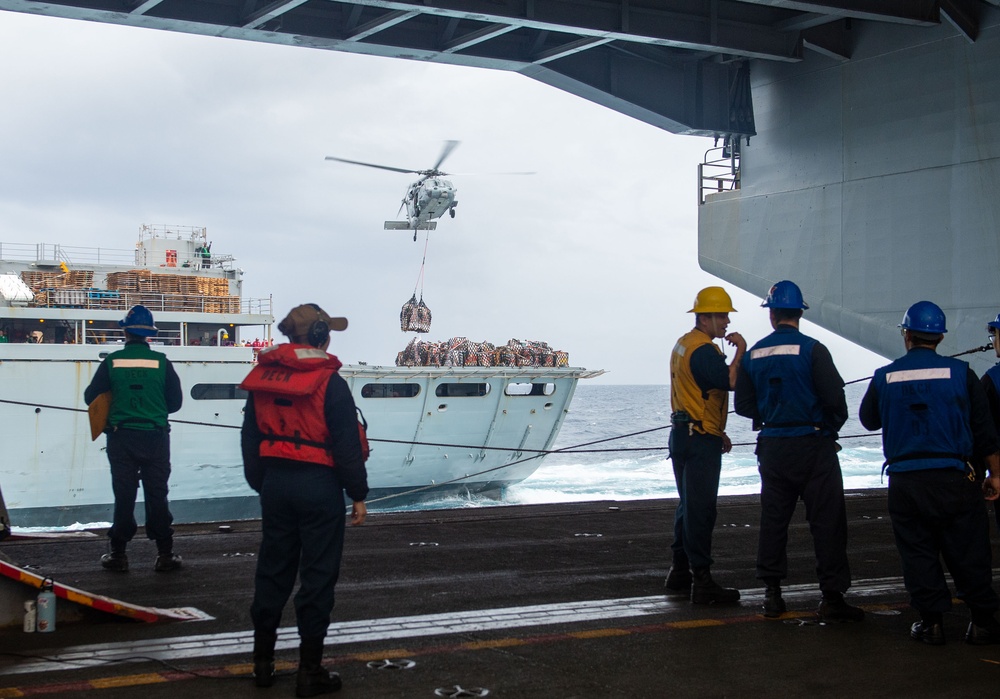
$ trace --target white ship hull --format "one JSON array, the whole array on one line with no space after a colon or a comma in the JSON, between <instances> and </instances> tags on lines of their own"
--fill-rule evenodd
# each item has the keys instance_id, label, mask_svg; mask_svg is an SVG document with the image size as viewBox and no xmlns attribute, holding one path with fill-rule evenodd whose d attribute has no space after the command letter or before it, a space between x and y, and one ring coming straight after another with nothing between
<instances>
[{"instance_id":1,"label":"white ship hull","mask_svg":"<svg viewBox=\"0 0 1000 699\"><path fill-rule=\"evenodd\" d=\"M83 394L103 358L123 345L118 321L133 302L151 306L159 332L153 344L173 362L184 391L183 408L171 416L170 506L177 523L259 517L258 498L244 480L239 437L246 395L238 386L254 365L254 348L240 345L255 334L268 338L273 320L268 303L241 298L241 274L226 256L203 263L198 252L206 242L203 228L177 234L143 227L134 264L106 264L104 252L62 274L77 286L46 287L61 282L58 270L66 259L82 257L86 252L46 246L31 249L27 260L0 260L0 327L8 339L0 344L0 432L4 453L0 466L0 486L14 526L52 526L111 520L113 499L104 435L92 442ZM368 463L370 508L389 508L452 493L502 493L505 486L526 479L542 462L537 452L551 449L571 402L578 379L603 373L563 367L404 367L346 366L341 369L368 424L372 453ZM33 294L16 279L37 280L46 275ZM134 289L113 288L112 280L133 285Z\"/></svg>"},{"instance_id":2,"label":"white ship hull","mask_svg":"<svg viewBox=\"0 0 1000 699\"><path fill-rule=\"evenodd\" d=\"M368 423L373 452L367 464L373 506L392 507L446 493L499 493L506 485L526 479L542 462L534 453L551 449L573 396L581 370L541 368L346 367L341 371ZM0 411L0 435L5 451L0 481L13 524L20 526L67 525L75 522L110 521L113 498L103 435L92 442L83 394L108 347L102 346L0 344L0 383L4 388ZM258 517L257 497L243 478L239 431L245 399L234 391L253 365L249 348L163 348L178 372L185 395L184 407L171 417L171 507L177 521L205 521ZM234 397L196 400L191 395L209 385ZM402 391L400 396L368 397L372 387L418 387ZM529 389L529 384L541 385L550 395L508 395L509 387ZM476 387L467 395L437 395L451 390L440 386Z\"/></svg>"}]
</instances>

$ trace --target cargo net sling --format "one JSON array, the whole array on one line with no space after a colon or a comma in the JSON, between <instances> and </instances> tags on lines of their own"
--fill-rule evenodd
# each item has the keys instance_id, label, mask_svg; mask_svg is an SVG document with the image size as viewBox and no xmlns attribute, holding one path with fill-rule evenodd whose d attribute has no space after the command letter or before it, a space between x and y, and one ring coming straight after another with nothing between
<instances>
[{"instance_id":1,"label":"cargo net sling","mask_svg":"<svg viewBox=\"0 0 1000 699\"><path fill-rule=\"evenodd\" d=\"M415 337L402 352L397 354L396 366L435 366L458 367L478 366L519 367L531 366L542 367L569 367L568 353L560 350L552 350L546 342L509 340L507 344L498 346L488 342L476 343L462 337L456 337L442 342L421 341Z\"/></svg>"},{"instance_id":2,"label":"cargo net sling","mask_svg":"<svg viewBox=\"0 0 1000 699\"><path fill-rule=\"evenodd\" d=\"M419 302L415 293L408 302L403 304L400 316L401 330L404 332L410 332L425 333L429 332L431 323L431 312L422 299L422 293Z\"/></svg>"},{"instance_id":3,"label":"cargo net sling","mask_svg":"<svg viewBox=\"0 0 1000 699\"><path fill-rule=\"evenodd\" d=\"M425 239L425 246L417 282L410 300L403 304L400 315L401 332L429 333L431 322L431 312L423 300L423 284L427 250L429 235ZM417 291L418 287L420 292L420 301L417 300Z\"/></svg>"}]
</instances>

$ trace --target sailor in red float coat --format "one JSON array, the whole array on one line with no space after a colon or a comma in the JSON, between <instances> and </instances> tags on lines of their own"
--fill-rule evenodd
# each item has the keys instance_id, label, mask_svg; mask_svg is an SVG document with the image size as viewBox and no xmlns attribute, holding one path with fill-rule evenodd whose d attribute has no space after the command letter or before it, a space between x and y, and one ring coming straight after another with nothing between
<instances>
[{"instance_id":1,"label":"sailor in red float coat","mask_svg":"<svg viewBox=\"0 0 1000 699\"><path fill-rule=\"evenodd\" d=\"M254 627L254 681L261 688L274 683L274 650L282 612L299 577L299 588L293 601L300 640L300 654L296 696L313 696L340 689L340 677L322 667L323 644L330 622L343 548L345 521L345 492L352 502L351 524L363 524L366 514L367 479L354 401L347 383L339 374L340 360L326 353L332 330L345 330L347 319L330 317L314 303L295 307L277 327L291 342L261 351L257 365L241 386L250 392L245 409L241 443L247 483L260 494L262 535L255 580L255 592L250 612Z\"/></svg>"},{"instance_id":2,"label":"sailor in red float coat","mask_svg":"<svg viewBox=\"0 0 1000 699\"><path fill-rule=\"evenodd\" d=\"M256 422L262 438L259 447L260 457L275 457L323 464L332 468L335 464L330 448L330 434L324 418L324 407L327 385L342 364L337 358L317 348L301 345L283 344L262 351L258 358L258 364L241 384L241 388L253 392Z\"/></svg>"}]
</instances>

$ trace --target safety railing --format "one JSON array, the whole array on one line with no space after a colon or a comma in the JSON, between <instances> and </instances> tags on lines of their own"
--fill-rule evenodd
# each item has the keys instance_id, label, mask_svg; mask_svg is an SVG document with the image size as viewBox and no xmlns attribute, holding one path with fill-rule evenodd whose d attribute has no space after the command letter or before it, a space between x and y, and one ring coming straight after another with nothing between
<instances>
[{"instance_id":1,"label":"safety railing","mask_svg":"<svg viewBox=\"0 0 1000 699\"><path fill-rule=\"evenodd\" d=\"M740 189L740 155L738 145L734 149L727 144L722 146L713 148L706 151L703 161L698 167L699 193L699 205L704 204L709 195Z\"/></svg>"}]
</instances>

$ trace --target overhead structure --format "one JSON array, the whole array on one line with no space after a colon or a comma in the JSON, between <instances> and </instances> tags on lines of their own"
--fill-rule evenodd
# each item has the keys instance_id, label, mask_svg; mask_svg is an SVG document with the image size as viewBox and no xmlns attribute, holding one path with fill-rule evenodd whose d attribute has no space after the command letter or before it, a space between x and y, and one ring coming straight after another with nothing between
<instances>
[{"instance_id":1,"label":"overhead structure","mask_svg":"<svg viewBox=\"0 0 1000 699\"><path fill-rule=\"evenodd\" d=\"M977 37L978 0L387 0L0 0L0 9L215 36L424 61L514 71L675 133L752 136L755 132L747 60L800 63L810 51L843 60L850 58L857 21L921 27L950 21L972 40Z\"/></svg>"}]
</instances>

